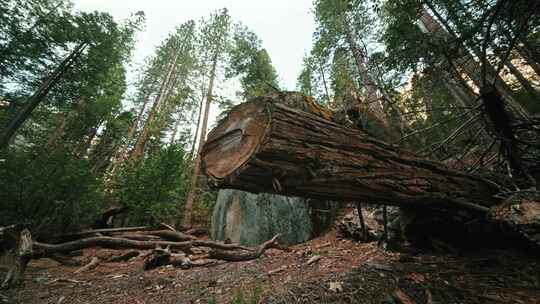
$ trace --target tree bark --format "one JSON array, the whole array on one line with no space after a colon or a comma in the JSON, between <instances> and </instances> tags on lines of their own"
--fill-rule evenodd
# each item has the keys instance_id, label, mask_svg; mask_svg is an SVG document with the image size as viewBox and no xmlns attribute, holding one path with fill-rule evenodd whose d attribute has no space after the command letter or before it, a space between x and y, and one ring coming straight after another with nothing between
<instances>
[{"instance_id":1,"label":"tree bark","mask_svg":"<svg viewBox=\"0 0 540 304\"><path fill-rule=\"evenodd\" d=\"M364 94L365 96L365 105L359 104L359 108L363 106L377 117L381 121L387 123L387 119L382 105L377 95L377 88L367 68L366 56L354 39L354 35L351 28L348 20L344 17L344 29L347 42L355 60L357 68L365 90Z\"/></svg>"},{"instance_id":2,"label":"tree bark","mask_svg":"<svg viewBox=\"0 0 540 304\"><path fill-rule=\"evenodd\" d=\"M453 170L440 163L419 158L412 153L369 137L360 130L350 129L308 113L286 107L267 97L259 97L233 108L227 117L210 134L202 153L203 166L211 184L220 188L233 188L257 193L264 192L340 201L368 201L374 203L442 209L465 209L483 212L500 201L492 196L499 192L500 185L508 183L505 177L469 174Z\"/></svg>"},{"instance_id":3,"label":"tree bark","mask_svg":"<svg viewBox=\"0 0 540 304\"><path fill-rule=\"evenodd\" d=\"M150 138L151 128L153 128L155 123L156 117L159 113L163 102L167 97L168 92L167 91L169 84L171 80L171 76L176 67L177 61L179 55L177 53L173 60L161 85L159 92L149 113L147 119L139 137L135 145L131 158L133 161L137 161L143 154L148 140Z\"/></svg>"},{"instance_id":4,"label":"tree bark","mask_svg":"<svg viewBox=\"0 0 540 304\"><path fill-rule=\"evenodd\" d=\"M194 170L191 182L191 187L186 199L186 202L184 208L184 215L182 225L191 225L191 213L196 192L197 188L197 183L200 175L201 155L202 150L205 143L210 106L213 100L213 90L219 54L217 49L213 57L207 96L205 105L203 118L200 132L198 148L197 155L195 159ZM180 206L178 210L181 210Z\"/></svg>"},{"instance_id":5,"label":"tree bark","mask_svg":"<svg viewBox=\"0 0 540 304\"><path fill-rule=\"evenodd\" d=\"M521 39L521 41L523 45L519 45L516 47L521 56L522 56L530 67L534 70L536 74L540 77L540 62L536 59L540 59L533 54L529 45L526 41L525 39Z\"/></svg>"},{"instance_id":6,"label":"tree bark","mask_svg":"<svg viewBox=\"0 0 540 304\"><path fill-rule=\"evenodd\" d=\"M70 67L80 56L86 47L88 43L81 43L70 53L47 78L39 87L35 93L26 101L25 105L9 123L0 137L0 148L7 147L12 137L19 128L30 116L33 111L41 102L52 88Z\"/></svg>"},{"instance_id":7,"label":"tree bark","mask_svg":"<svg viewBox=\"0 0 540 304\"><path fill-rule=\"evenodd\" d=\"M144 113L148 104L152 90L144 97L143 102L139 111L135 119L129 129L127 134L126 141L119 148L115 156L112 164L112 168L110 170L110 174L113 175L116 171L122 164L125 160L128 147L132 140L138 127Z\"/></svg>"},{"instance_id":8,"label":"tree bark","mask_svg":"<svg viewBox=\"0 0 540 304\"><path fill-rule=\"evenodd\" d=\"M482 89L484 81L483 80L483 76L481 72L482 68L471 53L463 46L459 45L459 56L453 56L447 55L447 59L458 68L460 72L465 73L479 89ZM492 66L487 62L487 70L486 79L488 83L494 83L496 88L502 95L509 105L518 116L525 118L529 118L529 112L520 104L515 100L513 91L509 87L505 81L500 77ZM427 32L432 35L437 36L452 41L456 38L449 32L425 9L421 13L420 22L423 26L422 30ZM441 16L431 5L431 10L435 15ZM438 17L440 21L443 17Z\"/></svg>"},{"instance_id":9,"label":"tree bark","mask_svg":"<svg viewBox=\"0 0 540 304\"><path fill-rule=\"evenodd\" d=\"M205 89L203 84L201 87L201 99L199 103L198 111L196 129L195 127L195 132L189 155L192 157L194 156L195 150L196 145L198 137L200 124L205 97ZM204 76L201 82L204 83Z\"/></svg>"}]
</instances>

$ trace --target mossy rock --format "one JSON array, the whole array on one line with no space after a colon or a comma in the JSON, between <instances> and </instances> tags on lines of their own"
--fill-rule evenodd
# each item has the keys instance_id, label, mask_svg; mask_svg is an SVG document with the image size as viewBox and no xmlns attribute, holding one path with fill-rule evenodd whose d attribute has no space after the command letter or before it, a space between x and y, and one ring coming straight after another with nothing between
<instances>
[{"instance_id":1,"label":"mossy rock","mask_svg":"<svg viewBox=\"0 0 540 304\"><path fill-rule=\"evenodd\" d=\"M316 201L295 197L291 197L269 194L254 194L237 190L220 190L213 212L211 232L212 238L216 240L227 240L249 246L257 245L271 238L276 234L281 233L280 243L287 245L302 243L320 234L330 227L333 221L335 207L334 203Z\"/></svg>"}]
</instances>

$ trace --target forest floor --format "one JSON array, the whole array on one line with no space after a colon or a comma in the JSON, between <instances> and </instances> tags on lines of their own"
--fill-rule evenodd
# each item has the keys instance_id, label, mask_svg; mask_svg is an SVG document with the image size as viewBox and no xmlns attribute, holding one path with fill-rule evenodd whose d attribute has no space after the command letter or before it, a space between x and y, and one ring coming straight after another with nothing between
<instances>
[{"instance_id":1,"label":"forest floor","mask_svg":"<svg viewBox=\"0 0 540 304\"><path fill-rule=\"evenodd\" d=\"M391 252L380 249L376 242L364 244L345 239L337 239L336 232L332 231L323 236L303 244L290 247L288 251L270 249L259 259L243 262L227 262L208 267L191 268L185 270L168 266L143 272L143 257L136 257L127 262L103 264L88 272L73 274L77 267L62 266L52 260L44 259L33 261L29 264L24 286L12 292L10 303L32 303L115 303L119 304L168 303L174 304L201 303L399 303L407 304L485 303L540 303L540 260L533 255L514 250L491 250L445 253L421 252ZM88 261L91 257L113 255L113 250L89 249L83 252ZM308 265L308 261L315 256L321 256L318 260Z\"/></svg>"}]
</instances>

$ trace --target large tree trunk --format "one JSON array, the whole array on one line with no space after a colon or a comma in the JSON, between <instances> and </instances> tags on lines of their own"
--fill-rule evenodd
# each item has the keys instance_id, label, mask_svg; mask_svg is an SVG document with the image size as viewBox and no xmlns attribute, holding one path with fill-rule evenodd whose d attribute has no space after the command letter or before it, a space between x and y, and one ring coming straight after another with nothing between
<instances>
[{"instance_id":1,"label":"large tree trunk","mask_svg":"<svg viewBox=\"0 0 540 304\"><path fill-rule=\"evenodd\" d=\"M499 192L500 185L507 183L503 177L468 174L452 170L439 163L419 158L412 153L374 139L359 130L347 128L312 114L283 106L275 97L259 97L233 108L227 117L210 134L201 155L206 174L213 185L223 188L232 188L254 192L264 192L340 201L365 201L406 206L442 209L466 209L483 212L499 202L493 195Z\"/></svg>"}]
</instances>

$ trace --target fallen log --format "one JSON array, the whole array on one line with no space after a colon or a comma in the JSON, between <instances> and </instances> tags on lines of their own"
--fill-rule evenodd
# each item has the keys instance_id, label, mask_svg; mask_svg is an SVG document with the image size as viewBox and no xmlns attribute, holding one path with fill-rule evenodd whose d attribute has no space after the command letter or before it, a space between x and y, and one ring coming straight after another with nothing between
<instances>
[{"instance_id":1,"label":"fallen log","mask_svg":"<svg viewBox=\"0 0 540 304\"><path fill-rule=\"evenodd\" d=\"M256 193L263 192L338 201L364 201L383 204L453 210L470 210L484 214L501 200L493 195L509 184L505 177L489 174L470 174L453 170L440 163L420 158L412 153L370 137L360 130L348 128L313 114L281 105L279 97L261 96L234 107L210 134L202 152L203 167L211 185L220 188L232 188Z\"/></svg>"},{"instance_id":2,"label":"fallen log","mask_svg":"<svg viewBox=\"0 0 540 304\"><path fill-rule=\"evenodd\" d=\"M94 229L85 230L77 232L61 234L52 236L51 238L47 238L47 240L56 241L60 241L60 242L73 240L89 236L94 236L104 234L129 232L144 231L154 230L156 228L149 226L141 226L139 227L126 227L116 228Z\"/></svg>"},{"instance_id":3,"label":"fallen log","mask_svg":"<svg viewBox=\"0 0 540 304\"><path fill-rule=\"evenodd\" d=\"M52 254L61 253L65 253L86 248L96 247L100 247L116 249L153 249L159 246L182 251L190 254L192 247L205 247L226 250L235 250L239 249L249 251L253 249L233 244L226 244L212 241L202 240L194 240L181 242L161 241L139 241L120 238L108 237L91 237L74 241L58 244L50 244L34 241L33 244L34 251L24 256L31 258L39 258L46 257Z\"/></svg>"}]
</instances>

